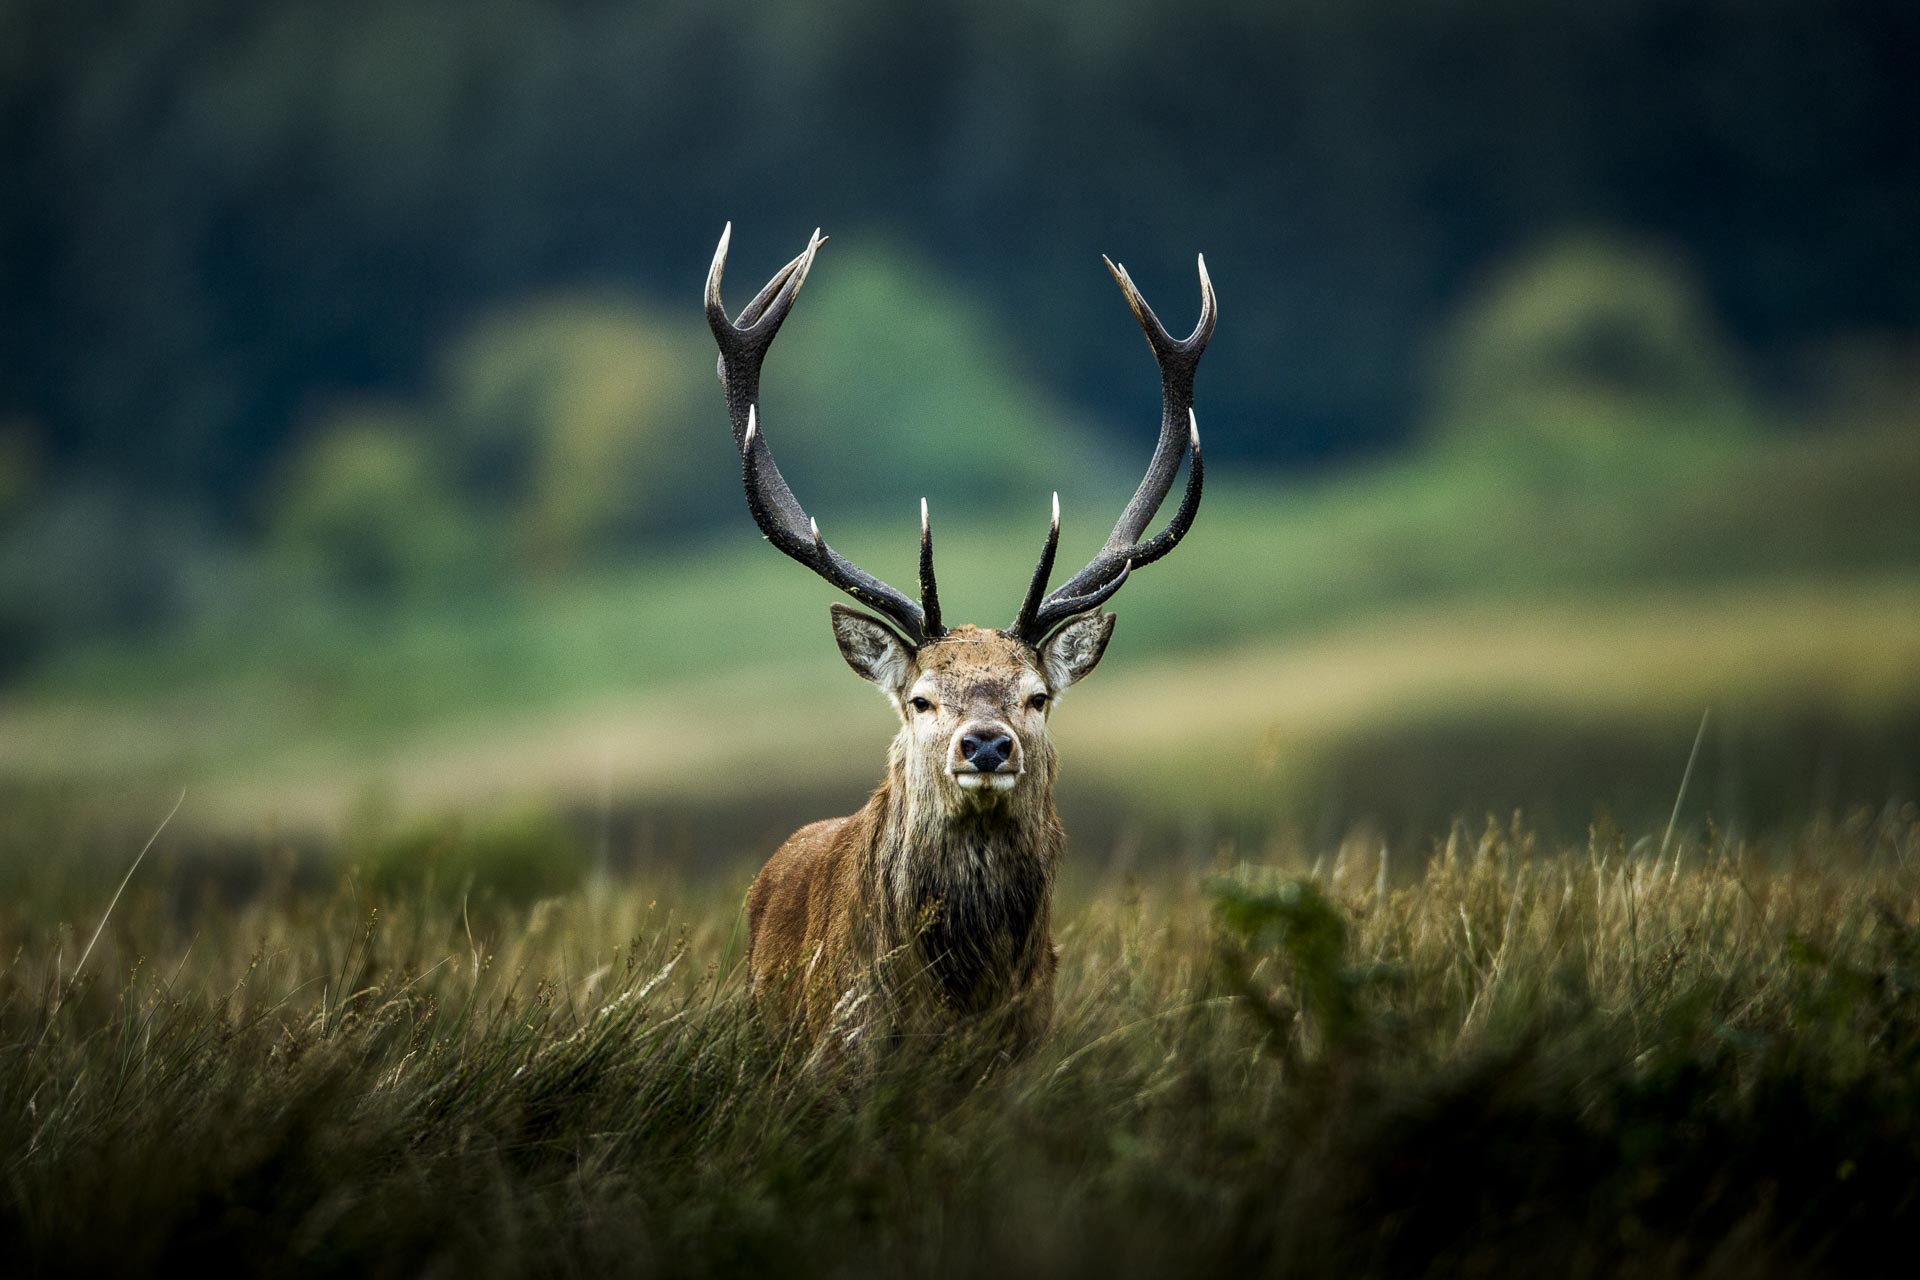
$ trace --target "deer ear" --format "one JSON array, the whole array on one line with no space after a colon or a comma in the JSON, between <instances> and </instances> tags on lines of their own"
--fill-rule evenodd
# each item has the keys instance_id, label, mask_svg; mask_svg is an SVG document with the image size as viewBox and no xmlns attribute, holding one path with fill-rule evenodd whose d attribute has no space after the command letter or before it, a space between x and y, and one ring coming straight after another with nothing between
<instances>
[{"instance_id":1,"label":"deer ear","mask_svg":"<svg viewBox=\"0 0 1920 1280\"><path fill-rule=\"evenodd\" d=\"M1042 644L1040 654L1048 683L1056 693L1072 685L1093 670L1103 655L1114 629L1116 617L1111 613L1097 612L1084 615L1065 624Z\"/></svg>"},{"instance_id":2,"label":"deer ear","mask_svg":"<svg viewBox=\"0 0 1920 1280\"><path fill-rule=\"evenodd\" d=\"M854 672L889 693L897 696L905 690L911 668L912 652L894 631L876 618L839 604L830 606L832 624L841 654Z\"/></svg>"}]
</instances>

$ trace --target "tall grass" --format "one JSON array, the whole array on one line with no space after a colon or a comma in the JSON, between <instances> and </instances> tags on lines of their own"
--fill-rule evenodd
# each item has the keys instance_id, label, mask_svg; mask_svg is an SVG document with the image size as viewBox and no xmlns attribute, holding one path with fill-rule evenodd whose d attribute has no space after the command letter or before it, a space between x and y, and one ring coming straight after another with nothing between
<instances>
[{"instance_id":1,"label":"tall grass","mask_svg":"<svg viewBox=\"0 0 1920 1280\"><path fill-rule=\"evenodd\" d=\"M1417 871L1356 840L1289 870L1223 865L1203 883L1173 876L1070 886L1057 930L1062 962L1057 1022L1041 1049L1012 1063L970 1038L895 1046L868 1069L834 1067L763 1028L740 989L737 882L591 883L577 894L518 907L430 882L376 891L353 875L318 890L286 877L241 902L130 888L76 977L92 914L65 922L21 900L0 905L0 1269L12 1272L201 1265L393 1274L552 1273L1210 1273L1797 1274L1866 1266L1898 1245L1920 1189L1920 822L1911 810L1811 828L1771 846L1681 841L1667 851L1600 830L1582 847L1550 850L1522 826L1454 831Z\"/></svg>"}]
</instances>

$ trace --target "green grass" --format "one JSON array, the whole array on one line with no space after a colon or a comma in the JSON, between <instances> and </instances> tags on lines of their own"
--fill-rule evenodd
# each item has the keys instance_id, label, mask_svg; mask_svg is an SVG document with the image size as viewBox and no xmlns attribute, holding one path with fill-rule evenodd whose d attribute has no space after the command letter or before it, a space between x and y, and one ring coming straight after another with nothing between
<instances>
[{"instance_id":1,"label":"green grass","mask_svg":"<svg viewBox=\"0 0 1920 1280\"><path fill-rule=\"evenodd\" d=\"M465 879L378 890L364 874L316 884L291 861L245 895L156 854L89 944L113 885L28 875L0 908L0 1266L14 1274L175 1267L390 1274L696 1274L776 1268L784 1274L1233 1274L1790 1275L1857 1272L1903 1248L1920 1177L1920 824L1911 808L1809 829L1769 847L1596 835L1581 847L1550 848L1525 829L1455 830L1422 867L1385 863L1369 841L1296 850L1279 870L1224 862L1207 878L1168 868L1141 881L1082 877L1067 886L1057 929L1063 964L1055 1030L1025 1061L1001 1062L963 1035L941 1045L897 1045L869 1069L824 1066L761 1028L740 991L739 876L590 884L522 908Z\"/></svg>"}]
</instances>

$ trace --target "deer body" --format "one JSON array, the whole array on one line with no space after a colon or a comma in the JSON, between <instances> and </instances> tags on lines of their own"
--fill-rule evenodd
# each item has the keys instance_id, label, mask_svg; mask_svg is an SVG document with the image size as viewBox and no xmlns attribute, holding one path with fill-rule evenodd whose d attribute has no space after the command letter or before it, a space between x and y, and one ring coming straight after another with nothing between
<instances>
[{"instance_id":1,"label":"deer body","mask_svg":"<svg viewBox=\"0 0 1920 1280\"><path fill-rule=\"evenodd\" d=\"M1055 958L1049 930L1052 886L1065 839L1051 796L1057 762L1044 723L1055 693L1039 654L1005 634L965 626L916 652L893 681L906 694L890 693L904 721L889 751L887 776L863 808L851 816L806 826L787 841L760 872L748 894L749 967L756 990L780 990L815 1032L824 1031L838 1001L875 974L890 1004L945 1023L1011 1008L1014 1039L1026 1043L1044 1029L1050 1009ZM949 772L950 739L979 724L1004 728L1017 745L1017 773ZM835 622L852 635L852 661L866 663L860 640L886 645L886 636L861 634L859 615L843 609ZM958 778L1013 778L1011 788L965 787Z\"/></svg>"},{"instance_id":2,"label":"deer body","mask_svg":"<svg viewBox=\"0 0 1920 1280\"><path fill-rule=\"evenodd\" d=\"M1216 303L1201 262L1202 318L1189 339L1170 338L1122 269L1108 263L1157 357L1164 391L1161 436L1144 479L1098 556L1057 589L1047 592L1059 535L1059 501L1020 613L1009 628L945 627L941 621L926 504L922 502L919 604L829 548L776 467L758 418L760 364L824 240L818 235L731 320L719 300L730 226L708 275L707 308L751 511L770 542L882 616L833 605L830 616L842 655L855 672L882 690L900 718L883 781L859 812L804 827L785 842L755 878L747 898L750 981L756 995L794 1015L817 1037L844 1018L851 1028L872 1025L875 1013L894 1025L934 1031L989 1017L1005 1026L1015 1047L1032 1042L1050 1022L1056 957L1050 934L1050 897L1065 838L1052 798L1057 762L1047 725L1060 696L1099 662L1114 630L1114 617L1100 609L1136 568L1165 556L1191 527L1201 493L1202 465L1191 401L1194 370L1213 328ZM1187 491L1166 529L1143 538L1191 444Z\"/></svg>"}]
</instances>

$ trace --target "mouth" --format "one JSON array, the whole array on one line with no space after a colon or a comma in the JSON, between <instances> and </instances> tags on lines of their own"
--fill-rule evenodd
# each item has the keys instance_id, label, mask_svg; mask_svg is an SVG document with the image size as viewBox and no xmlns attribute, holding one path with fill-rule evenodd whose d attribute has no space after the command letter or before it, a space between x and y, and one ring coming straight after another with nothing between
<instances>
[{"instance_id":1,"label":"mouth","mask_svg":"<svg viewBox=\"0 0 1920 1280\"><path fill-rule=\"evenodd\" d=\"M1013 772L950 771L950 775L963 790L974 793L987 792L1003 793L1011 790L1017 783L1022 774Z\"/></svg>"}]
</instances>

